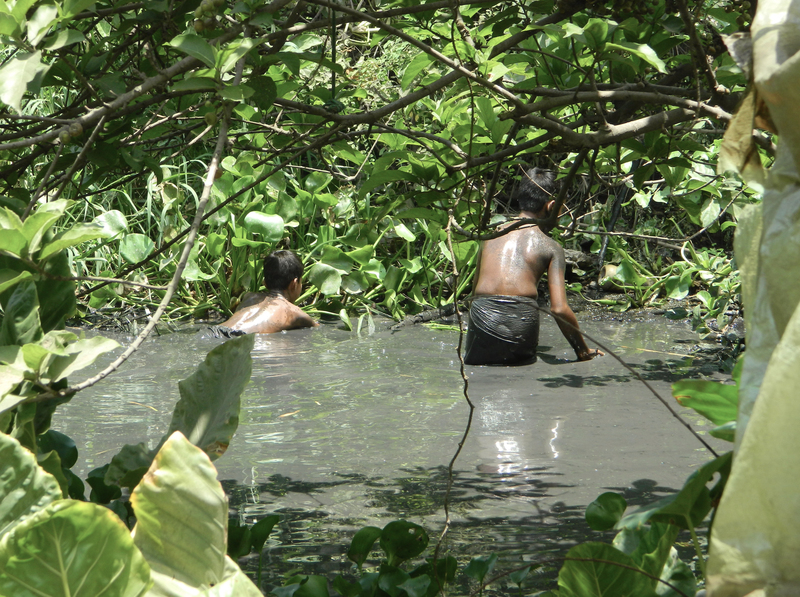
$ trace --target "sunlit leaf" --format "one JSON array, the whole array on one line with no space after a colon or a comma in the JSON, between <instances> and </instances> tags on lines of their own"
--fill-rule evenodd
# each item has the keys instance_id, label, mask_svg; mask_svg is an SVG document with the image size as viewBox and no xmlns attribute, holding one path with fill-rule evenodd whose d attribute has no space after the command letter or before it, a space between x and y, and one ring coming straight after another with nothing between
<instances>
[{"instance_id":1,"label":"sunlit leaf","mask_svg":"<svg viewBox=\"0 0 800 597\"><path fill-rule=\"evenodd\" d=\"M76 595L118 595L122 597L137 597L146 593L151 583L148 564L135 546L128 530L116 514L97 504L72 500L58 500L24 520L3 537L0 546L0 594L18 597L70 597Z\"/></svg>"},{"instance_id":2,"label":"sunlit leaf","mask_svg":"<svg viewBox=\"0 0 800 597\"><path fill-rule=\"evenodd\" d=\"M309 281L318 288L321 293L325 295L333 295L338 294L342 281L342 275L340 271L335 268L323 263L316 263L309 269Z\"/></svg>"},{"instance_id":3,"label":"sunlit leaf","mask_svg":"<svg viewBox=\"0 0 800 597\"><path fill-rule=\"evenodd\" d=\"M655 68L660 72L666 73L666 66L651 47L645 44L640 44L622 41L604 44L607 51L614 51L627 52L643 60Z\"/></svg>"},{"instance_id":4,"label":"sunlit leaf","mask_svg":"<svg viewBox=\"0 0 800 597\"><path fill-rule=\"evenodd\" d=\"M30 85L36 85L48 70L49 66L41 62L41 52L37 51L32 53L19 52L0 67L0 101L11 107L17 112L21 112L21 100Z\"/></svg>"},{"instance_id":5,"label":"sunlit leaf","mask_svg":"<svg viewBox=\"0 0 800 597\"><path fill-rule=\"evenodd\" d=\"M738 412L738 386L719 383L719 382L699 380L682 380L672 384L672 394L681 405L693 409L707 418L716 425L722 425L736 420Z\"/></svg>"},{"instance_id":6,"label":"sunlit leaf","mask_svg":"<svg viewBox=\"0 0 800 597\"><path fill-rule=\"evenodd\" d=\"M47 374L51 382L56 382L69 376L74 372L92 365L98 357L119 347L119 343L115 340L99 336L95 336L90 338L77 340L66 347L67 356L56 356L48 369Z\"/></svg>"},{"instance_id":7,"label":"sunlit leaf","mask_svg":"<svg viewBox=\"0 0 800 597\"><path fill-rule=\"evenodd\" d=\"M166 44L175 48L182 52L199 60L209 67L213 68L215 64L216 52L214 48L203 38L194 34L180 34L171 40Z\"/></svg>"},{"instance_id":8,"label":"sunlit leaf","mask_svg":"<svg viewBox=\"0 0 800 597\"><path fill-rule=\"evenodd\" d=\"M0 485L0 539L10 530L28 516L42 509L53 501L61 498L61 490L55 478L45 472L39 467L33 454L21 446L17 440L8 435L0 433L0 462L4 463L3 481Z\"/></svg>"},{"instance_id":9,"label":"sunlit leaf","mask_svg":"<svg viewBox=\"0 0 800 597\"><path fill-rule=\"evenodd\" d=\"M44 246L39 255L39 260L44 260L53 254L63 249L80 244L89 240L100 238L109 238L110 236L104 228L96 224L79 224L69 228L57 234L55 238Z\"/></svg>"},{"instance_id":10,"label":"sunlit leaf","mask_svg":"<svg viewBox=\"0 0 800 597\"><path fill-rule=\"evenodd\" d=\"M148 237L142 234L136 233L132 233L124 236L121 241L119 250L120 254L128 263L135 264L145 259L154 250L155 246L154 242Z\"/></svg>"},{"instance_id":11,"label":"sunlit leaf","mask_svg":"<svg viewBox=\"0 0 800 597\"><path fill-rule=\"evenodd\" d=\"M238 426L241 394L250 380L252 365L251 353L256 335L248 334L230 340L213 349L192 375L178 384L181 397L176 405L167 435L171 436L175 431L180 431L191 442L206 452L212 460L224 454Z\"/></svg>"},{"instance_id":12,"label":"sunlit leaf","mask_svg":"<svg viewBox=\"0 0 800 597\"><path fill-rule=\"evenodd\" d=\"M244 226L249 232L259 234L264 242L276 242L283 238L285 223L282 217L276 214L268 214L256 211L251 211L245 217L244 222Z\"/></svg>"},{"instance_id":13,"label":"sunlit leaf","mask_svg":"<svg viewBox=\"0 0 800 597\"><path fill-rule=\"evenodd\" d=\"M150 565L154 586L150 594L154 597L203 594L223 596L261 597L261 593L226 554L228 511L227 499L216 477L216 470L205 453L193 445L179 432L175 432L166 441L157 454L149 471L133 492L131 499L137 515L137 522L132 534L136 545Z\"/></svg>"}]
</instances>

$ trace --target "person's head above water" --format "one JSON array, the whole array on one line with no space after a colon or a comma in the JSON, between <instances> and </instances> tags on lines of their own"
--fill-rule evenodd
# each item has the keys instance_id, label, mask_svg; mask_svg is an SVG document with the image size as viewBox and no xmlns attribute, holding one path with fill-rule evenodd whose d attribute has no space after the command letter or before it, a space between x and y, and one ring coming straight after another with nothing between
<instances>
[{"instance_id":1,"label":"person's head above water","mask_svg":"<svg viewBox=\"0 0 800 597\"><path fill-rule=\"evenodd\" d=\"M263 268L264 281L265 285L270 292L280 292L286 294L290 289L299 296L302 286L303 264L294 252L287 250L278 250L273 252L264 259ZM293 299L287 296L291 301L296 300L297 296Z\"/></svg>"},{"instance_id":2,"label":"person's head above water","mask_svg":"<svg viewBox=\"0 0 800 597\"><path fill-rule=\"evenodd\" d=\"M538 214L547 207L549 203L555 199L558 192L558 187L555 178L554 172L537 168L532 168L524 173L514 192L514 197L517 201L521 211L529 212L534 214Z\"/></svg>"}]
</instances>

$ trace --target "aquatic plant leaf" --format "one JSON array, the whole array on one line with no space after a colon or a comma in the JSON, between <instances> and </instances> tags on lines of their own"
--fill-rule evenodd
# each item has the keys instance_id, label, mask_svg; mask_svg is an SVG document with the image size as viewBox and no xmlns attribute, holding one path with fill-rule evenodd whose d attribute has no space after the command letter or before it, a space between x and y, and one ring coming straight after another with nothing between
<instances>
[{"instance_id":1,"label":"aquatic plant leaf","mask_svg":"<svg viewBox=\"0 0 800 597\"><path fill-rule=\"evenodd\" d=\"M180 398L175 408L167 436L171 436L176 431L180 431L194 444L206 452L213 461L224 453L238 426L241 395L251 376L252 368L251 352L254 345L255 334L248 334L227 341L209 352L204 361L191 376L179 383Z\"/></svg>"},{"instance_id":2,"label":"aquatic plant leaf","mask_svg":"<svg viewBox=\"0 0 800 597\"><path fill-rule=\"evenodd\" d=\"M251 528L251 542L252 550L257 553L261 552L265 543L272 531L275 525L279 522L280 518L278 515L269 515L255 523Z\"/></svg>"},{"instance_id":3,"label":"aquatic plant leaf","mask_svg":"<svg viewBox=\"0 0 800 597\"><path fill-rule=\"evenodd\" d=\"M137 597L145 594L151 585L150 570L140 551L136 548L128 530L116 514L97 504L72 500L58 500L21 522L0 540L0 594L18 597L39 597L43 595L62 597L78 595L117 595L121 597Z\"/></svg>"},{"instance_id":4,"label":"aquatic plant leaf","mask_svg":"<svg viewBox=\"0 0 800 597\"><path fill-rule=\"evenodd\" d=\"M381 533L380 540L380 546L387 555L389 566L396 566L406 560L417 556L423 552L428 545L429 539L424 528L416 524L403 520L397 520L387 524Z\"/></svg>"},{"instance_id":5,"label":"aquatic plant leaf","mask_svg":"<svg viewBox=\"0 0 800 597\"><path fill-rule=\"evenodd\" d=\"M134 264L143 260L154 250L155 246L152 240L147 236L137 233L132 233L124 236L120 242L119 251L120 255L130 264Z\"/></svg>"},{"instance_id":6,"label":"aquatic plant leaf","mask_svg":"<svg viewBox=\"0 0 800 597\"><path fill-rule=\"evenodd\" d=\"M532 566L528 566L520 570L509 573L509 579L520 587L524 581L527 577L531 570Z\"/></svg>"},{"instance_id":7,"label":"aquatic plant leaf","mask_svg":"<svg viewBox=\"0 0 800 597\"><path fill-rule=\"evenodd\" d=\"M659 577L670 554L679 531L678 526L660 523L653 523L648 526L631 529L624 529L619 532L612 543L613 546L631 557L637 566L654 577ZM653 588L658 591L658 587L653 579Z\"/></svg>"},{"instance_id":8,"label":"aquatic plant leaf","mask_svg":"<svg viewBox=\"0 0 800 597\"><path fill-rule=\"evenodd\" d=\"M464 573L475 580L479 583L483 583L485 578L493 569L498 558L498 554L492 554L488 556L479 556L472 559L464 570Z\"/></svg>"},{"instance_id":9,"label":"aquatic plant leaf","mask_svg":"<svg viewBox=\"0 0 800 597\"><path fill-rule=\"evenodd\" d=\"M601 597L618 596L655 597L655 592L652 587L652 580L638 570L632 558L606 543L588 542L573 547L567 554L567 559L560 571L558 579L559 593L562 597Z\"/></svg>"},{"instance_id":10,"label":"aquatic plant leaf","mask_svg":"<svg viewBox=\"0 0 800 597\"><path fill-rule=\"evenodd\" d=\"M91 488L90 501L101 504L107 504L121 496L121 488L117 485L109 485L105 483L105 475L111 463L105 465L94 469L88 473L86 481Z\"/></svg>"},{"instance_id":11,"label":"aquatic plant leaf","mask_svg":"<svg viewBox=\"0 0 800 597\"><path fill-rule=\"evenodd\" d=\"M411 580L410 575L405 571L390 565L382 564L380 568L378 583L377 587L392 597L399 597L403 591L399 586Z\"/></svg>"},{"instance_id":12,"label":"aquatic plant leaf","mask_svg":"<svg viewBox=\"0 0 800 597\"><path fill-rule=\"evenodd\" d=\"M259 234L264 242L278 242L283 236L285 223L282 217L276 214L268 214L256 211L251 211L244 217L244 226L249 232Z\"/></svg>"},{"instance_id":13,"label":"aquatic plant leaf","mask_svg":"<svg viewBox=\"0 0 800 597\"><path fill-rule=\"evenodd\" d=\"M343 596L341 597L357 597L361 595L362 591L362 587L358 584L354 583L350 583L341 576L336 576L332 582L333 588Z\"/></svg>"},{"instance_id":14,"label":"aquatic plant leaf","mask_svg":"<svg viewBox=\"0 0 800 597\"><path fill-rule=\"evenodd\" d=\"M230 595L258 597L262 594L226 554L228 511L227 499L216 477L216 471L209 458L204 452L192 444L179 432L175 432L164 443L142 481L133 491L131 500L138 519L132 533L135 545L139 548L150 566L154 585L149 595L156 597L181 595Z\"/></svg>"},{"instance_id":15,"label":"aquatic plant leaf","mask_svg":"<svg viewBox=\"0 0 800 597\"><path fill-rule=\"evenodd\" d=\"M627 506L626 500L618 494L611 492L607 492L602 494L587 506L585 517L588 524L593 530L604 531L613 528L616 523L620 520Z\"/></svg>"},{"instance_id":16,"label":"aquatic plant leaf","mask_svg":"<svg viewBox=\"0 0 800 597\"><path fill-rule=\"evenodd\" d=\"M272 593L281 597L290 597L294 596L301 597L329 597L327 578L319 575L296 575L287 580L283 587L273 588Z\"/></svg>"},{"instance_id":17,"label":"aquatic plant leaf","mask_svg":"<svg viewBox=\"0 0 800 597\"><path fill-rule=\"evenodd\" d=\"M20 442L8 435L0 433L0 463L2 463L3 481L0 485L0 538L28 516L42 509L52 502L62 497L62 492L55 478L38 466L34 454L22 447Z\"/></svg>"},{"instance_id":18,"label":"aquatic plant leaf","mask_svg":"<svg viewBox=\"0 0 800 597\"><path fill-rule=\"evenodd\" d=\"M227 536L227 555L236 560L243 556L248 555L251 551L251 528L247 525L240 524L238 518L229 518Z\"/></svg>"},{"instance_id":19,"label":"aquatic plant leaf","mask_svg":"<svg viewBox=\"0 0 800 597\"><path fill-rule=\"evenodd\" d=\"M317 263L309 269L309 281L318 288L321 293L325 295L333 295L338 294L342 279L342 275L340 271L326 264L321 263Z\"/></svg>"},{"instance_id":20,"label":"aquatic plant leaf","mask_svg":"<svg viewBox=\"0 0 800 597\"><path fill-rule=\"evenodd\" d=\"M353 538L349 549L346 556L357 565L360 569L362 565L366 560L376 540L380 538L383 529L372 526L366 526L357 531Z\"/></svg>"},{"instance_id":21,"label":"aquatic plant leaf","mask_svg":"<svg viewBox=\"0 0 800 597\"><path fill-rule=\"evenodd\" d=\"M688 528L688 524L695 526L701 522L711 509L712 499L712 493L719 493L724 485L730 472L732 452L728 452L706 464L690 475L680 492L662 499L652 504L642 507L625 517L615 526L619 529L628 528L636 528L649 522L660 522L673 524L683 529ZM710 492L706 485L718 471L720 475L720 480Z\"/></svg>"}]
</instances>

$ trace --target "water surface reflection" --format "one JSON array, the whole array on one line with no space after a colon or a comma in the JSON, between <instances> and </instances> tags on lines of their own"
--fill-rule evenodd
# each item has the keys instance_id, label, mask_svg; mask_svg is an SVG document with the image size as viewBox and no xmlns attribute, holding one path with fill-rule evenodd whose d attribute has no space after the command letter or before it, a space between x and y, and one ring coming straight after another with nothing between
<instances>
[{"instance_id":1,"label":"water surface reflection","mask_svg":"<svg viewBox=\"0 0 800 597\"><path fill-rule=\"evenodd\" d=\"M442 527L447 468L469 419L456 356L457 334L451 330L408 327L392 334L387 327L370 336L358 337L331 324L319 328L258 337L253 355L253 378L245 391L239 429L226 455L215 463L232 505L249 523L266 514L279 513L283 519L268 543L266 587L276 584L283 573L299 569L319 573L351 570L344 555L354 528L405 517L425 525L434 537ZM574 543L596 537L583 522L584 506L607 489L624 492L630 503L644 503L679 488L692 469L709 458L704 449L638 381L609 357L573 364L566 343L553 323L542 324L540 361L526 367L467 367L470 397L476 407L469 435L456 465L450 507L453 527L447 541L461 561L492 549L503 553L507 562L563 553ZM122 371L80 394L56 416L57 427L77 441L82 456L74 471L84 478L88 471L109 461L122 444L148 441L152 447L166 430L178 395L177 386L220 341L198 333L176 333L148 340ZM702 374L699 361L684 356L696 340L686 326L655 319L625 325L612 321L582 321L580 325L630 361L667 398L671 380ZM553 567L538 580L543 589L552 578ZM689 413L689 419L702 430L702 421Z\"/></svg>"}]
</instances>

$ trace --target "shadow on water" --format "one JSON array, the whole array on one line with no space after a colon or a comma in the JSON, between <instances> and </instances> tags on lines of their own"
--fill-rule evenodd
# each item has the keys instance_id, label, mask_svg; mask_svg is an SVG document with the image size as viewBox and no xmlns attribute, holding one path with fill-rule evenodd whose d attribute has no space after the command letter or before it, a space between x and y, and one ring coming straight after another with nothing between
<instances>
[{"instance_id":1,"label":"shadow on water","mask_svg":"<svg viewBox=\"0 0 800 597\"><path fill-rule=\"evenodd\" d=\"M354 569L345 555L355 530L367 525L380 526L400 517L423 525L434 543L444 525L444 497L447 485L447 465L463 435L468 415L456 352L457 332L414 325L395 334L381 328L373 335L358 336L328 324L320 328L258 337L253 355L253 376L243 395L239 427L225 456L215 462L233 513L249 525L274 512L282 518L265 547L264 589L271 589L290 573L353 575ZM545 557L562 557L571 546L587 540L608 540L610 536L590 531L584 520L585 506L604 491L621 492L631 505L644 504L675 491L698 465L710 459L703 449L636 379L610 357L577 364L553 322L543 322L538 363L523 367L466 367L471 400L475 405L472 426L456 464L449 506L451 525L445 547L464 565L475 555L501 554L500 570ZM108 462L124 443L148 442L151 448L166 431L178 393L177 386L219 341L197 333L169 335L147 341L122 371L79 395L58 414L56 425L77 441L81 458L73 469L82 479L92 469ZM698 340L687 327L657 320L626 325L617 322L591 321L580 324L615 350L667 399L671 381L716 373L714 360L690 352ZM538 570L527 590L552 588L558 564ZM701 433L705 423L695 414L680 410ZM242 562L247 571L255 571L257 564L252 556Z\"/></svg>"}]
</instances>

